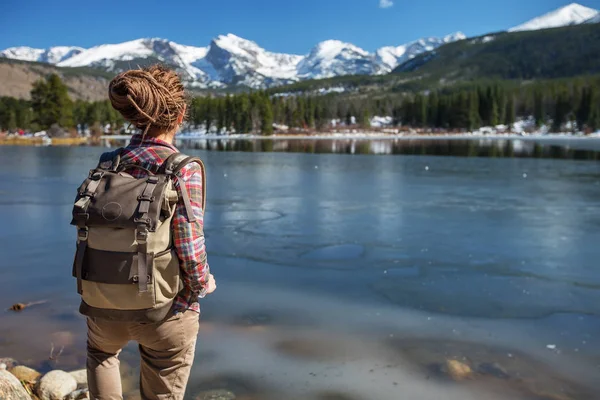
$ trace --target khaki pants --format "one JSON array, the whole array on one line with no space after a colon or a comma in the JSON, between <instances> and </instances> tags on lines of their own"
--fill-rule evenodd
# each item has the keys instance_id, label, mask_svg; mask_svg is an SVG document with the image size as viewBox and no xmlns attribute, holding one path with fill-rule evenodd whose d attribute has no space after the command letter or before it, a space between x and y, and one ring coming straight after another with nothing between
<instances>
[{"instance_id":1,"label":"khaki pants","mask_svg":"<svg viewBox=\"0 0 600 400\"><path fill-rule=\"evenodd\" d=\"M138 341L141 358L140 379L140 390L142 399L171 400L179 400L183 399L195 353L195 348L199 325L199 314L190 310L172 316L158 323L120 322L92 318L88 318L87 371L91 400L123 400L118 356L124 346L131 340Z\"/></svg>"}]
</instances>

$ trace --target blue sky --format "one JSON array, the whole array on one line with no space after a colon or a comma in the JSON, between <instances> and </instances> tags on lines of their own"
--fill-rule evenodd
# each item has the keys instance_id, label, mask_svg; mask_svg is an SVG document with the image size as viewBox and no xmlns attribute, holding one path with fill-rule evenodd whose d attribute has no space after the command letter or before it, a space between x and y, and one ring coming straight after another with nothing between
<instances>
[{"instance_id":1,"label":"blue sky","mask_svg":"<svg viewBox=\"0 0 600 400\"><path fill-rule=\"evenodd\" d=\"M50 1L46 0L0 0L2 4L0 15L0 49L15 46L47 47L57 45L75 45L85 47L106 43L116 43L143 37L162 37L184 44L206 46L215 35L230 33L255 41L267 50L303 54L321 40L334 39L350 42L370 51L385 45L397 45L426 36L442 36L459 30L470 36L503 30L537 16L568 4L570 0L216 0L174 1L78 0ZM580 4L600 10L600 0L580 0Z\"/></svg>"}]
</instances>

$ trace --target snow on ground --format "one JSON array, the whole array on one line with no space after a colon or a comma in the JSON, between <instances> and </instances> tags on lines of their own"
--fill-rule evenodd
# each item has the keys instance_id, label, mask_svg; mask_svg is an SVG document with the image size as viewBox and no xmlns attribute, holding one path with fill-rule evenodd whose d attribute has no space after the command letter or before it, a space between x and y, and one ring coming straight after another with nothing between
<instances>
[{"instance_id":1,"label":"snow on ground","mask_svg":"<svg viewBox=\"0 0 600 400\"><path fill-rule=\"evenodd\" d=\"M393 121L392 117L388 116L382 117L378 116L374 116L370 121L370 126L378 128L386 126L391 126Z\"/></svg>"}]
</instances>

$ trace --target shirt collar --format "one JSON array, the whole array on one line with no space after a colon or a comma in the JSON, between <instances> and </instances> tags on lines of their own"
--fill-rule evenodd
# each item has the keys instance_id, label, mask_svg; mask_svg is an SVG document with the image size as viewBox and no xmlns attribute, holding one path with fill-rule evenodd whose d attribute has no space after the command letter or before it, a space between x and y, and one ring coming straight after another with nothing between
<instances>
[{"instance_id":1,"label":"shirt collar","mask_svg":"<svg viewBox=\"0 0 600 400\"><path fill-rule=\"evenodd\" d=\"M174 145L163 140L149 136L145 136L142 141L142 134L134 134L130 140L129 147L145 147L162 146L167 147L177 152L178 150Z\"/></svg>"}]
</instances>

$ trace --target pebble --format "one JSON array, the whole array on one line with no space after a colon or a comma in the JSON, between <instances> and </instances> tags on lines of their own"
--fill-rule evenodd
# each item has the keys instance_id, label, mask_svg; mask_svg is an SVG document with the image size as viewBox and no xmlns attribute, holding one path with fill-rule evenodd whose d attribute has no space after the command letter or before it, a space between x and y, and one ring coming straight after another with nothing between
<instances>
[{"instance_id":1,"label":"pebble","mask_svg":"<svg viewBox=\"0 0 600 400\"><path fill-rule=\"evenodd\" d=\"M79 400L88 399L90 398L89 394L89 390L87 388L83 389L76 390L68 395L65 399L66 400Z\"/></svg>"},{"instance_id":2,"label":"pebble","mask_svg":"<svg viewBox=\"0 0 600 400\"><path fill-rule=\"evenodd\" d=\"M551 350L552 350L556 349L556 345L554 344L548 344L546 347Z\"/></svg>"},{"instance_id":3,"label":"pebble","mask_svg":"<svg viewBox=\"0 0 600 400\"><path fill-rule=\"evenodd\" d=\"M77 389L77 382L73 376L66 372L59 370L54 370L44 375L38 382L36 389L37 394L40 400L63 400L68 395Z\"/></svg>"},{"instance_id":4,"label":"pebble","mask_svg":"<svg viewBox=\"0 0 600 400\"><path fill-rule=\"evenodd\" d=\"M446 360L445 366L448 374L453 380L457 381L461 381L469 378L472 376L472 372L471 368L467 365L459 361L455 360Z\"/></svg>"},{"instance_id":5,"label":"pebble","mask_svg":"<svg viewBox=\"0 0 600 400\"><path fill-rule=\"evenodd\" d=\"M30 396L17 378L6 370L0 370L0 399L5 400L31 400Z\"/></svg>"}]
</instances>

